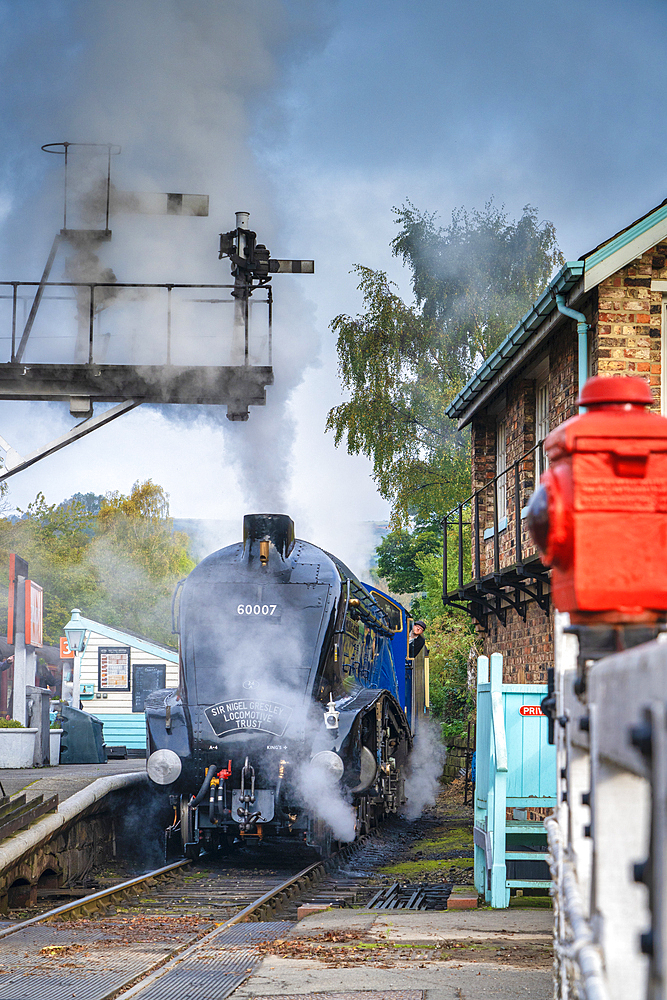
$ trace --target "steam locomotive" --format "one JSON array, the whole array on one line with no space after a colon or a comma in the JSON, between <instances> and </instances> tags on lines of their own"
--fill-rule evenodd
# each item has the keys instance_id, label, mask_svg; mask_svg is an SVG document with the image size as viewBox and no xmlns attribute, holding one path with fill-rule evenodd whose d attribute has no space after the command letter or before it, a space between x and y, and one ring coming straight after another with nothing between
<instances>
[{"instance_id":1,"label":"steam locomotive","mask_svg":"<svg viewBox=\"0 0 667 1000\"><path fill-rule=\"evenodd\" d=\"M169 835L179 836L183 854L195 858L201 851L269 837L296 837L321 849L333 839L349 839L368 830L384 815L402 808L405 772L416 723L425 710L424 658L408 659L408 612L374 587L363 586L341 561L311 543L295 538L293 520L282 514L245 515L242 542L212 553L194 569L174 596L174 628L180 635L180 688L155 692L146 699L148 777L169 796L175 812ZM331 810L337 803L352 821L342 835Z\"/></svg>"}]
</instances>

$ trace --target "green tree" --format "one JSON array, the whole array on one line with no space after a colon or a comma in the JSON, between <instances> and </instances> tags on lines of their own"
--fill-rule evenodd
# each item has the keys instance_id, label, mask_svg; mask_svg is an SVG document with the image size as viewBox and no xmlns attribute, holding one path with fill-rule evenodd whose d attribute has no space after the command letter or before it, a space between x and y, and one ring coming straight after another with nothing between
<instances>
[{"instance_id":1,"label":"green tree","mask_svg":"<svg viewBox=\"0 0 667 1000\"><path fill-rule=\"evenodd\" d=\"M89 514L98 514L105 499L104 495L100 495L90 492L83 494L79 492L74 494L68 499L62 502L59 506L63 507L68 506L75 502L81 503Z\"/></svg>"},{"instance_id":2,"label":"green tree","mask_svg":"<svg viewBox=\"0 0 667 1000\"><path fill-rule=\"evenodd\" d=\"M503 207L497 207L491 198L482 211L460 208L453 211L450 225L443 227L436 225L436 215L418 211L409 201L396 213L400 231L391 244L394 252L411 271L413 292L424 317L435 321L446 333L449 344L467 377L471 375L475 366L487 358L545 288L554 269L566 262L556 242L555 228L551 222L539 223L537 209L526 204L519 220L511 221Z\"/></svg>"},{"instance_id":3,"label":"green tree","mask_svg":"<svg viewBox=\"0 0 667 1000\"><path fill-rule=\"evenodd\" d=\"M168 514L168 497L162 488L150 481L136 483L128 497L115 491L100 500L98 514L89 512L99 498L90 494L75 496L58 505L49 505L41 492L17 521L0 520L0 561L7 567L9 552L16 552L28 560L32 577L44 587L44 636L47 643L56 643L73 607L80 607L86 616L140 634L169 645L176 645L171 630L171 597L176 581L190 572L194 565L188 554L188 537L174 530Z\"/></svg>"},{"instance_id":4,"label":"green tree","mask_svg":"<svg viewBox=\"0 0 667 1000\"><path fill-rule=\"evenodd\" d=\"M470 690L468 682L470 665L478 653L478 640L471 618L463 611L442 605L442 551L431 553L421 553L416 556L416 562L422 574L424 595L413 606L413 612L426 621L426 642L429 649L431 714L441 722L445 744L449 738L464 735L469 720L474 711L474 691Z\"/></svg>"},{"instance_id":5,"label":"green tree","mask_svg":"<svg viewBox=\"0 0 667 1000\"><path fill-rule=\"evenodd\" d=\"M93 518L78 500L66 506L48 504L43 494L39 493L17 521L0 520L0 556L3 566L8 566L9 552L16 552L28 561L31 577L44 588L44 636L47 643L56 643L73 606L86 607L96 600L100 584L97 571L87 558L87 551L91 541Z\"/></svg>"},{"instance_id":6,"label":"green tree","mask_svg":"<svg viewBox=\"0 0 667 1000\"><path fill-rule=\"evenodd\" d=\"M377 547L377 570L380 577L386 581L393 594L412 594L423 589L423 573L416 560L417 555L439 552L442 547L441 532L432 528L421 528L411 532L401 529L390 532Z\"/></svg>"},{"instance_id":7,"label":"green tree","mask_svg":"<svg viewBox=\"0 0 667 1000\"><path fill-rule=\"evenodd\" d=\"M430 520L435 512L444 513L470 485L467 437L457 434L444 410L464 382L435 323L401 300L384 273L358 266L359 288L363 295L364 312L355 318L340 315L330 324L338 337L339 370L344 387L350 392L350 399L329 411L326 428L333 431L337 447L345 437L349 454L361 453L372 459L374 477L381 495L392 503L395 524L402 525L412 513L421 520Z\"/></svg>"},{"instance_id":8,"label":"green tree","mask_svg":"<svg viewBox=\"0 0 667 1000\"><path fill-rule=\"evenodd\" d=\"M400 230L391 247L411 271L415 305L405 304L384 272L356 265L364 310L354 318L341 313L330 325L336 335L340 377L349 399L330 410L326 423L338 446L345 440L348 452L369 456L380 494L392 504L393 521L398 527L413 518L425 522L441 516L469 492L469 436L457 433L444 411L478 366L517 322L548 281L554 266L563 261L551 223L538 224L536 210L528 205L516 223L490 201L482 211L455 210L450 226L438 227L434 215L419 212L409 203L395 211Z\"/></svg>"},{"instance_id":9,"label":"green tree","mask_svg":"<svg viewBox=\"0 0 667 1000\"><path fill-rule=\"evenodd\" d=\"M99 575L102 586L92 610L92 616L109 624L140 633L169 645L176 645L171 630L171 597L176 581L190 572L195 565L188 553L189 540L184 533L174 532L171 520L168 516L168 496L162 488L149 480L143 483L136 482L128 496L116 492L107 494L96 519L96 536L92 542L89 557Z\"/></svg>"}]
</instances>

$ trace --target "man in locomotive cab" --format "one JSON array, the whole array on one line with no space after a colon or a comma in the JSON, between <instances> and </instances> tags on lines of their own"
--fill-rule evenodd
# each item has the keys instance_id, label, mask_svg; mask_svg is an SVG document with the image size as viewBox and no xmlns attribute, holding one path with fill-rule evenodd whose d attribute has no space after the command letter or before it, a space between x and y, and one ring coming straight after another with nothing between
<instances>
[{"instance_id":1,"label":"man in locomotive cab","mask_svg":"<svg viewBox=\"0 0 667 1000\"><path fill-rule=\"evenodd\" d=\"M426 627L426 623L420 620L414 622L410 633L409 644L409 658L415 658L423 648L425 644L424 634Z\"/></svg>"}]
</instances>

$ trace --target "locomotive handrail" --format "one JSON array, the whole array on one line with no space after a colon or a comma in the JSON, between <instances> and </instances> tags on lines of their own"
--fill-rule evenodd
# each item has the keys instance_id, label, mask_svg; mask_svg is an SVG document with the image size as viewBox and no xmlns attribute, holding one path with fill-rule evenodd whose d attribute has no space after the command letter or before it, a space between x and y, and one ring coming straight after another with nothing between
<instances>
[{"instance_id":1,"label":"locomotive handrail","mask_svg":"<svg viewBox=\"0 0 667 1000\"><path fill-rule=\"evenodd\" d=\"M334 630L333 637L345 634L345 622L346 620L350 597L350 581L348 577L344 582L345 592L345 601L344 610L340 620L342 627Z\"/></svg>"},{"instance_id":2,"label":"locomotive handrail","mask_svg":"<svg viewBox=\"0 0 667 1000\"><path fill-rule=\"evenodd\" d=\"M368 624L373 626L384 635L388 637L393 637L394 633L386 624L369 610L363 603L364 598L373 604L381 615L383 615L382 609L373 602L372 597L360 586L353 581L349 581L351 586L354 587L355 593L360 595L359 599L362 608L368 619Z\"/></svg>"}]
</instances>

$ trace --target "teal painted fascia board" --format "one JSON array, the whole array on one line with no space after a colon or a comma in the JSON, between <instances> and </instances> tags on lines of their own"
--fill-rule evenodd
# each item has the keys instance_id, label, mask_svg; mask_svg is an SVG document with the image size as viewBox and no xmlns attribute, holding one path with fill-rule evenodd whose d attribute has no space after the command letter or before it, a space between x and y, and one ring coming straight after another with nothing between
<instances>
[{"instance_id":1,"label":"teal painted fascia board","mask_svg":"<svg viewBox=\"0 0 667 1000\"><path fill-rule=\"evenodd\" d=\"M587 270L604 260L667 218L667 205L662 205L645 218L639 221L626 231L620 234L585 259L584 263Z\"/></svg>"},{"instance_id":2,"label":"teal painted fascia board","mask_svg":"<svg viewBox=\"0 0 667 1000\"><path fill-rule=\"evenodd\" d=\"M568 292L584 274L584 261L567 262L555 276L540 297L494 352L447 408L446 415L452 419L459 417L473 400L480 390L497 374L550 313L556 309L554 295Z\"/></svg>"},{"instance_id":3,"label":"teal painted fascia board","mask_svg":"<svg viewBox=\"0 0 667 1000\"><path fill-rule=\"evenodd\" d=\"M155 656L172 663L177 664L179 659L178 652L153 643L149 640L126 634L121 631L81 616L80 621L86 629L128 646L132 646L148 654Z\"/></svg>"}]
</instances>

